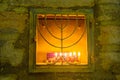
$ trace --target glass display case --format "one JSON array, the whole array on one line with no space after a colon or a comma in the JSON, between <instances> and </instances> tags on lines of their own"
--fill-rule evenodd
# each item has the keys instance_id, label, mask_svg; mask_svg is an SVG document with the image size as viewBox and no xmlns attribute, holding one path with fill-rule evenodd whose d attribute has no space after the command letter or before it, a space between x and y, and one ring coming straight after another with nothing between
<instances>
[{"instance_id":1,"label":"glass display case","mask_svg":"<svg viewBox=\"0 0 120 80\"><path fill-rule=\"evenodd\" d=\"M29 36L30 34L29 41L29 71L32 72L76 72L91 71L94 65L93 66L94 58L93 56L94 52L94 39L93 35L94 29L93 15L92 10L88 9L85 9L75 12L67 10L63 11L55 10L49 10L49 11L36 8L37 9L31 9L30 16L30 27Z\"/></svg>"},{"instance_id":2,"label":"glass display case","mask_svg":"<svg viewBox=\"0 0 120 80\"><path fill-rule=\"evenodd\" d=\"M88 58L87 41L87 32L86 23L86 19L85 15L81 15L75 14L77 15L63 14L37 14L36 32L36 65L87 65L88 63Z\"/></svg>"}]
</instances>

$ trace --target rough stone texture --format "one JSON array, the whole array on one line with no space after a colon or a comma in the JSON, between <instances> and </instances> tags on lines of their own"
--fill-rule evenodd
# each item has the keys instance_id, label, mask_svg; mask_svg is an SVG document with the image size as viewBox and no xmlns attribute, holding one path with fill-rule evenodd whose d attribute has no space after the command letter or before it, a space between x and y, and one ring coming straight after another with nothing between
<instances>
[{"instance_id":1,"label":"rough stone texture","mask_svg":"<svg viewBox=\"0 0 120 80\"><path fill-rule=\"evenodd\" d=\"M110 3L114 3L112 4L116 3L114 4L120 4L120 1L118 0L95 0L97 1L97 3L101 4Z\"/></svg>"},{"instance_id":2,"label":"rough stone texture","mask_svg":"<svg viewBox=\"0 0 120 80\"><path fill-rule=\"evenodd\" d=\"M75 0L11 0L8 2L12 5L17 5L28 6L32 6L36 5L34 6L48 7L55 7L53 8L61 7L67 7L80 6L89 6L87 5L92 6L93 6L94 0L90 0L84 1L86 0L79 0L81 1L77 0L73 1Z\"/></svg>"},{"instance_id":3,"label":"rough stone texture","mask_svg":"<svg viewBox=\"0 0 120 80\"><path fill-rule=\"evenodd\" d=\"M4 75L0 76L0 80L17 80L17 76L14 74L6 74L8 75Z\"/></svg>"},{"instance_id":4,"label":"rough stone texture","mask_svg":"<svg viewBox=\"0 0 120 80\"><path fill-rule=\"evenodd\" d=\"M119 76L116 76L116 74L119 74L120 69L120 65L118 65L120 62L119 57L120 59L120 36L119 38L120 30L120 22L119 24L120 18L120 4L119 6L120 1L118 0L100 0L98 1L96 0L96 11L97 11L95 15L96 20L97 24L96 28L99 32L99 34L95 36L99 37L96 40L98 41L98 45L96 46L99 50L98 55L99 53L97 64L96 62L96 66L99 62L99 69L97 66L96 69L98 72L95 73L98 74L103 74L103 76L99 77L97 75L96 79L97 78L96 80L104 80L105 77L105 80L119 80ZM98 71L103 71L101 72ZM108 77L109 76L111 77Z\"/></svg>"},{"instance_id":5,"label":"rough stone texture","mask_svg":"<svg viewBox=\"0 0 120 80\"><path fill-rule=\"evenodd\" d=\"M95 0L95 4L93 0L0 0L0 79L3 80L54 80L120 80L120 36L119 38L120 30L120 0ZM28 72L28 56L29 56L28 52L29 48L28 49L29 43L28 45L29 37L29 9L32 7L41 8L46 7L50 7L51 9L58 8L62 9L66 8L71 9L76 8L74 9L84 8L84 9L88 8L92 8L94 9L95 19L95 37L95 58L94 56L95 62L95 69L93 72L89 73L85 72L81 73L68 73L70 72L62 73L56 73L58 72L52 73L39 73L33 74Z\"/></svg>"},{"instance_id":6,"label":"rough stone texture","mask_svg":"<svg viewBox=\"0 0 120 80\"><path fill-rule=\"evenodd\" d=\"M18 14L19 12L18 10L18 13L12 12L2 12L0 16L0 22L1 20L0 27L0 40L2 41L1 44L1 52L0 57L1 63L5 63L8 62L13 66L17 66L21 64L23 59L24 54L24 50L23 48L21 49L15 49L14 44L20 35L20 33L23 33L23 29L27 26L25 25L27 17L26 14Z\"/></svg>"},{"instance_id":7,"label":"rough stone texture","mask_svg":"<svg viewBox=\"0 0 120 80\"><path fill-rule=\"evenodd\" d=\"M1 8L0 6L0 12L3 11L7 10L8 6L8 4L6 3L2 3L4 4L0 3Z\"/></svg>"},{"instance_id":8,"label":"rough stone texture","mask_svg":"<svg viewBox=\"0 0 120 80\"><path fill-rule=\"evenodd\" d=\"M117 79L118 80L120 80L120 75L116 75Z\"/></svg>"},{"instance_id":9,"label":"rough stone texture","mask_svg":"<svg viewBox=\"0 0 120 80\"><path fill-rule=\"evenodd\" d=\"M10 12L4 11L6 12L1 12L0 15L0 21L1 21L0 25L0 29L7 28L8 28L9 31L9 28L19 30L17 31L21 33L24 29L26 27L26 23L28 15L29 14L22 14L11 11ZM7 32L7 31L6 30L6 32Z\"/></svg>"},{"instance_id":10,"label":"rough stone texture","mask_svg":"<svg viewBox=\"0 0 120 80\"><path fill-rule=\"evenodd\" d=\"M24 49L14 49L14 44L13 46L14 39L13 41L11 40L9 41L7 41L1 49L1 59L0 59L2 63L5 61L9 62L12 66L17 66L21 64L23 59L24 53Z\"/></svg>"},{"instance_id":11,"label":"rough stone texture","mask_svg":"<svg viewBox=\"0 0 120 80\"><path fill-rule=\"evenodd\" d=\"M120 42L119 35L116 34L120 34L120 27L117 26L113 26L111 25L111 26L108 24L108 26L100 26L101 27L100 30L101 32L100 33L101 35L99 36L99 38L98 38L101 41L100 44L111 44L112 45L112 44L118 44L119 45ZM117 48L119 50L119 47ZM110 50L110 48L108 48ZM105 49L105 48L102 48ZM117 45L116 45L117 46ZM103 47L104 47L104 46Z\"/></svg>"},{"instance_id":12,"label":"rough stone texture","mask_svg":"<svg viewBox=\"0 0 120 80\"><path fill-rule=\"evenodd\" d=\"M28 11L28 9L24 7L17 7L12 10L15 11L17 13L27 13Z\"/></svg>"}]
</instances>

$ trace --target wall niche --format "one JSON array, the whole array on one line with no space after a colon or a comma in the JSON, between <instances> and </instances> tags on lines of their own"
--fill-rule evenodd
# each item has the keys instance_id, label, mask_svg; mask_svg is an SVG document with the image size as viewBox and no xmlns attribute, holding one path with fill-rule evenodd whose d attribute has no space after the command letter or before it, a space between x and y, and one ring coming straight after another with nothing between
<instances>
[{"instance_id":1,"label":"wall niche","mask_svg":"<svg viewBox=\"0 0 120 80\"><path fill-rule=\"evenodd\" d=\"M33 8L35 9L31 9L30 14L30 28L29 47L29 71L32 72L83 72L87 71L88 72L93 70L93 65L94 67L93 60L94 49L93 47L94 43L93 34L93 30L94 28L92 20L93 20L93 14L91 10L89 9L82 9L78 11L75 12L71 10L67 10L69 9L62 11L57 9L55 10L48 10L50 11L36 8L38 9Z\"/></svg>"}]
</instances>

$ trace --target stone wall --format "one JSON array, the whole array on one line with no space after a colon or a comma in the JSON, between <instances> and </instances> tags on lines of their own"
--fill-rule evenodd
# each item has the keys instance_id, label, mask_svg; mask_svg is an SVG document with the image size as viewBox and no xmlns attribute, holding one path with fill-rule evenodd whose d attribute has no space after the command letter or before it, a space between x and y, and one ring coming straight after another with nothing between
<instances>
[{"instance_id":1,"label":"stone wall","mask_svg":"<svg viewBox=\"0 0 120 80\"><path fill-rule=\"evenodd\" d=\"M119 15L120 11L120 1L118 0L96 0L95 11L95 18L96 24L95 22L96 28L95 26L96 30L95 28L96 45L97 49L96 50L97 54L96 55L97 60L96 63L97 67L96 65L96 75L101 75L99 76L98 76L96 80L120 80L120 59L119 61L120 55L120 36L119 38L120 30L120 13Z\"/></svg>"},{"instance_id":2,"label":"stone wall","mask_svg":"<svg viewBox=\"0 0 120 80\"><path fill-rule=\"evenodd\" d=\"M120 36L119 38L120 30L120 0L74 0L24 0L0 0L0 79L3 80L120 80ZM28 48L29 28L29 10L31 7L35 7L44 8L48 7L52 9L58 8L65 9L63 8L73 9L75 10L81 8L90 8L94 9L95 25L94 33L95 43L95 51L94 55L95 69L92 73L85 73L87 72L79 73L70 73L66 72L56 73L58 72L50 73L34 73L32 74L28 72L28 55L29 48Z\"/></svg>"}]
</instances>

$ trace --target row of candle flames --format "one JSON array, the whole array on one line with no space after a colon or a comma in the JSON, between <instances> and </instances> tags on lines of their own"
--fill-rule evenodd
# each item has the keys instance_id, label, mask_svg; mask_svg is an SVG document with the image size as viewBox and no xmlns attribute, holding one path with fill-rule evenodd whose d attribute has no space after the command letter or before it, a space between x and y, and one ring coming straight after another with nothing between
<instances>
[{"instance_id":1,"label":"row of candle flames","mask_svg":"<svg viewBox=\"0 0 120 80\"><path fill-rule=\"evenodd\" d=\"M80 64L80 60L81 62L80 58L81 54L80 52L62 52L64 53L60 52L57 52L53 53L48 53L47 58L47 62L50 64ZM52 57L50 57L50 54L55 55Z\"/></svg>"}]
</instances>

